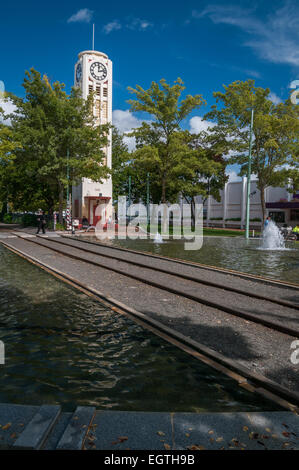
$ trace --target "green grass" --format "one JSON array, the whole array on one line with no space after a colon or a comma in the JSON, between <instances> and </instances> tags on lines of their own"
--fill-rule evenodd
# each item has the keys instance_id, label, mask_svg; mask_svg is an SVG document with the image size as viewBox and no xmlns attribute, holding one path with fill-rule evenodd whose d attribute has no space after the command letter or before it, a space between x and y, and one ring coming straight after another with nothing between
<instances>
[{"instance_id":1,"label":"green grass","mask_svg":"<svg viewBox=\"0 0 299 470\"><path fill-rule=\"evenodd\" d=\"M204 227L203 230L203 236L216 236L237 237L244 236L245 234L245 230L233 230L217 228L208 228ZM173 235L175 233L176 235L180 235L180 229L179 227L175 227L175 232L174 232L172 227L170 227L169 234L169 235ZM151 228L151 233L155 233L154 234L158 232L158 225L152 225ZM141 224L141 228L145 231L147 231L147 229L146 225ZM255 236L259 235L259 232L255 231ZM252 236L252 231L250 231L250 236Z\"/></svg>"},{"instance_id":2,"label":"green grass","mask_svg":"<svg viewBox=\"0 0 299 470\"><path fill-rule=\"evenodd\" d=\"M245 232L244 230L233 230L221 229L203 228L203 235L206 236L226 236L233 237L240 236L244 236Z\"/></svg>"}]
</instances>

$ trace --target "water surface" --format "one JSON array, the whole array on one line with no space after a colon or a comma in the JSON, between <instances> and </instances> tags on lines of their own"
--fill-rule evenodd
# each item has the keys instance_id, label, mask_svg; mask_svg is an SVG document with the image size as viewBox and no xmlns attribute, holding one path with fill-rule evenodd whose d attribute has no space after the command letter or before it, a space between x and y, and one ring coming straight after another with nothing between
<instances>
[{"instance_id":1,"label":"water surface","mask_svg":"<svg viewBox=\"0 0 299 470\"><path fill-rule=\"evenodd\" d=\"M83 294L9 251L0 244L0 340L4 341L6 350L6 364L0 366L0 402L24 404L61 404L64 410L72 410L79 405L95 406L99 409L147 411L183 411L187 412L214 411L254 411L279 409L275 404L244 390L228 377L207 366L149 332L128 319L114 312L100 303Z\"/></svg>"},{"instance_id":2,"label":"water surface","mask_svg":"<svg viewBox=\"0 0 299 470\"><path fill-rule=\"evenodd\" d=\"M184 241L180 240L168 240L161 244L156 243L152 240L141 239L133 240L113 240L109 242L114 245L141 251L151 252L163 256L172 257L181 259L238 271L246 273L255 274L275 279L299 283L299 243L291 242L286 243L286 250L261 250L262 241L259 239L253 239L247 240L242 237L204 237L202 249L198 250L184 250ZM84 239L96 242L99 240L95 237L87 237Z\"/></svg>"}]
</instances>

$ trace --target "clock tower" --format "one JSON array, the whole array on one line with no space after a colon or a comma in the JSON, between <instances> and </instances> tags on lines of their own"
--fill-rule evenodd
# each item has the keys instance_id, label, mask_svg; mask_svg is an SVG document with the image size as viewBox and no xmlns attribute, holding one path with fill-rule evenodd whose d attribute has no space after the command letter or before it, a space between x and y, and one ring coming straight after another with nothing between
<instances>
[{"instance_id":1,"label":"clock tower","mask_svg":"<svg viewBox=\"0 0 299 470\"><path fill-rule=\"evenodd\" d=\"M96 125L112 123L112 62L105 53L92 50L79 53L77 62L75 66L74 76L75 86L81 89L83 99L87 99L88 95L94 91L94 100L93 113L96 120ZM72 195L72 211L73 219L86 217L91 225L95 226L98 221L104 222L112 213L112 181L110 177L101 184L84 177L78 186L73 186ZM103 149L105 156L103 163L112 168L112 132L110 129L108 145Z\"/></svg>"}]
</instances>

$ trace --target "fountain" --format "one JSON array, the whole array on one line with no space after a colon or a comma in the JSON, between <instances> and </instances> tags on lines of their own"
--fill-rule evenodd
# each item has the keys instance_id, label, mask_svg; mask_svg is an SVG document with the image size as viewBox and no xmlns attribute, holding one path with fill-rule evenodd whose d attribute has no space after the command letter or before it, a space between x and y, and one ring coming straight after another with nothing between
<instances>
[{"instance_id":1,"label":"fountain","mask_svg":"<svg viewBox=\"0 0 299 470\"><path fill-rule=\"evenodd\" d=\"M158 232L157 232L155 237L154 239L154 243L163 243L163 239L160 233Z\"/></svg>"},{"instance_id":2,"label":"fountain","mask_svg":"<svg viewBox=\"0 0 299 470\"><path fill-rule=\"evenodd\" d=\"M268 224L265 227L263 233L262 240L262 244L260 248L260 249L265 250L286 250L285 245L285 241L283 236L278 227L274 222L270 220Z\"/></svg>"}]
</instances>

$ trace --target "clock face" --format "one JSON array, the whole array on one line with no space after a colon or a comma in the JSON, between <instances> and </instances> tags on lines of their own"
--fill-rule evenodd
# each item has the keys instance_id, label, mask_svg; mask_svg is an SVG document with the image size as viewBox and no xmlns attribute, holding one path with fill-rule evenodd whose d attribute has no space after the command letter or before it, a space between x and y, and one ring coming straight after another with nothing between
<instances>
[{"instance_id":1,"label":"clock face","mask_svg":"<svg viewBox=\"0 0 299 470\"><path fill-rule=\"evenodd\" d=\"M79 82L80 82L80 81L82 77L82 66L80 62L77 66L76 71L76 81Z\"/></svg>"},{"instance_id":2,"label":"clock face","mask_svg":"<svg viewBox=\"0 0 299 470\"><path fill-rule=\"evenodd\" d=\"M95 62L91 64L90 69L90 73L93 78L98 81L104 80L107 76L107 70L105 66L101 63L99 62Z\"/></svg>"}]
</instances>

